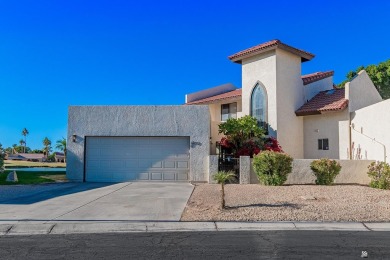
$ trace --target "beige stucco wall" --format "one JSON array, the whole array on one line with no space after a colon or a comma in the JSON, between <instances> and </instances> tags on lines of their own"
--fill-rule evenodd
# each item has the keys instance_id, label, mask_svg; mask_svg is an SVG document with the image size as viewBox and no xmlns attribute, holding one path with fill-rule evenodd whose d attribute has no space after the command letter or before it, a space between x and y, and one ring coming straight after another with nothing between
<instances>
[{"instance_id":1,"label":"beige stucco wall","mask_svg":"<svg viewBox=\"0 0 390 260\"><path fill-rule=\"evenodd\" d=\"M346 83L345 87L346 91L346 95L349 100L349 111L352 112L379 102L383 100L366 72L367 71L361 70L358 74L352 81Z\"/></svg>"},{"instance_id":2,"label":"beige stucco wall","mask_svg":"<svg viewBox=\"0 0 390 260\"><path fill-rule=\"evenodd\" d=\"M224 136L223 135L218 133L219 129L218 125L221 123L221 105L223 104L227 104L236 102L237 104L237 118L242 117L242 104L241 99L234 99L236 100L231 100L218 103L209 104L210 116L211 122L210 127L211 127L210 131L211 135L210 142L210 154L215 156L216 152L216 142L221 140L220 139Z\"/></svg>"},{"instance_id":3,"label":"beige stucco wall","mask_svg":"<svg viewBox=\"0 0 390 260\"><path fill-rule=\"evenodd\" d=\"M304 158L307 159L328 158L333 159L348 159L349 137L349 114L346 108L343 112L336 112L318 115L304 116ZM318 139L323 139L328 137L329 141L329 150L318 150Z\"/></svg>"},{"instance_id":4,"label":"beige stucco wall","mask_svg":"<svg viewBox=\"0 0 390 260\"><path fill-rule=\"evenodd\" d=\"M259 81L265 88L267 93L268 101L268 111L267 115L268 121L269 126L273 129L277 129L276 93L276 54L275 50L265 53L246 59L242 60L242 115L250 115L250 106L251 96L253 89ZM270 135L276 135L272 131L270 131Z\"/></svg>"},{"instance_id":5,"label":"beige stucco wall","mask_svg":"<svg viewBox=\"0 0 390 260\"><path fill-rule=\"evenodd\" d=\"M303 83L301 77L301 57L292 54L283 50L277 49L276 52L276 82L277 98L276 102L277 108L277 138L284 151L295 158L303 158L304 154L303 143L304 139L303 128L303 118L295 116L295 111L301 107L304 103L304 94Z\"/></svg>"},{"instance_id":6,"label":"beige stucco wall","mask_svg":"<svg viewBox=\"0 0 390 260\"><path fill-rule=\"evenodd\" d=\"M389 162L390 151L390 100L386 100L375 104L355 111L351 116L351 122L354 127L351 132L352 140L354 144L355 150L353 150L353 155L356 156L357 150L356 148L361 148L362 159L369 159L383 161L385 160L385 151L386 149L387 162Z\"/></svg>"},{"instance_id":7,"label":"beige stucco wall","mask_svg":"<svg viewBox=\"0 0 390 260\"><path fill-rule=\"evenodd\" d=\"M246 59L242 60L242 111L244 116L250 114L251 93L258 82L265 87L267 94L268 107L267 116L269 127L269 135L277 138L285 151L290 154L295 158L303 158L303 118L295 116L295 112L304 102L303 85L301 77L301 58L288 52L278 49Z\"/></svg>"},{"instance_id":8,"label":"beige stucco wall","mask_svg":"<svg viewBox=\"0 0 390 260\"><path fill-rule=\"evenodd\" d=\"M328 77L318 81L316 81L310 84L304 85L304 98L305 102L311 99L317 94L322 91L333 89L333 76L329 76L331 77Z\"/></svg>"},{"instance_id":9,"label":"beige stucco wall","mask_svg":"<svg viewBox=\"0 0 390 260\"><path fill-rule=\"evenodd\" d=\"M374 161L368 160L338 160L342 167L340 174L336 177L335 182L337 184L354 184L369 185L370 179L367 174L368 169L367 168L369 164ZM313 173L310 168L310 163L314 160L296 159L293 162L293 170L288 176L286 184L315 184L316 177ZM253 169L253 165L252 163L251 172L251 176L250 180L252 184L259 184L257 177Z\"/></svg>"}]
</instances>

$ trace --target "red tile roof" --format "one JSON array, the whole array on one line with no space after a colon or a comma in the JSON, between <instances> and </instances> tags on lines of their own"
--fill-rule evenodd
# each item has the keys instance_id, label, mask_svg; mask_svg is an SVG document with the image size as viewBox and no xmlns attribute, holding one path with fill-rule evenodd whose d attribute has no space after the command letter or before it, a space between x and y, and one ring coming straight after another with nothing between
<instances>
[{"instance_id":1,"label":"red tile roof","mask_svg":"<svg viewBox=\"0 0 390 260\"><path fill-rule=\"evenodd\" d=\"M236 53L228 57L231 61L238 63L241 63L242 59L271 50L278 48L286 50L299 56L302 58L302 62L311 60L315 55L311 53L298 49L283 43L279 40L275 40L269 41L244 50Z\"/></svg>"},{"instance_id":2,"label":"red tile roof","mask_svg":"<svg viewBox=\"0 0 390 260\"><path fill-rule=\"evenodd\" d=\"M229 92L206 98L186 103L187 105L196 104L211 103L220 100L229 99L239 97L241 97L242 91L241 89L237 89ZM334 71L327 71L325 72L317 72L301 76L304 85L306 85L323 79L334 75Z\"/></svg>"},{"instance_id":3,"label":"red tile roof","mask_svg":"<svg viewBox=\"0 0 390 260\"><path fill-rule=\"evenodd\" d=\"M320 92L295 112L297 116L315 115L333 111L340 111L344 109L348 106L348 101L345 97L345 89L331 89L333 90L322 91Z\"/></svg>"},{"instance_id":4,"label":"red tile roof","mask_svg":"<svg viewBox=\"0 0 390 260\"><path fill-rule=\"evenodd\" d=\"M237 89L235 90L221 94L214 96L191 102L186 103L186 105L200 104L207 103L211 103L216 101L230 99L238 97L241 97L242 93L242 89Z\"/></svg>"},{"instance_id":5,"label":"red tile roof","mask_svg":"<svg viewBox=\"0 0 390 260\"><path fill-rule=\"evenodd\" d=\"M334 71L327 71L325 72L318 72L305 75L302 76L303 84L306 85L320 80L334 75Z\"/></svg>"}]
</instances>

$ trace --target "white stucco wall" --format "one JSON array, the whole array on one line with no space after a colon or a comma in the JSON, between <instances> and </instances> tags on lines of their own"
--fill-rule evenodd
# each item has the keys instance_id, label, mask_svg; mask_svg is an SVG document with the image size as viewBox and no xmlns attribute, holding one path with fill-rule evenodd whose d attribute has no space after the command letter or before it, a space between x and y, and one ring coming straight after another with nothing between
<instances>
[{"instance_id":1,"label":"white stucco wall","mask_svg":"<svg viewBox=\"0 0 390 260\"><path fill-rule=\"evenodd\" d=\"M310 84L304 85L304 101L306 102L311 99L317 94L322 91L333 89L333 76L329 76L331 77L328 77L318 81L316 81Z\"/></svg>"},{"instance_id":2,"label":"white stucco wall","mask_svg":"<svg viewBox=\"0 0 390 260\"><path fill-rule=\"evenodd\" d=\"M241 99L234 99L236 100L231 100L223 102L210 104L209 106L210 114L210 131L211 135L210 142L210 154L215 156L216 152L216 142L222 140L220 139L224 136L223 135L218 133L219 129L218 125L221 123L221 105L223 104L227 104L236 102L237 104L237 118L242 117L242 104Z\"/></svg>"},{"instance_id":3,"label":"white stucco wall","mask_svg":"<svg viewBox=\"0 0 390 260\"><path fill-rule=\"evenodd\" d=\"M305 103L303 84L301 77L301 57L292 54L283 50L277 49L276 52L276 77L277 98L276 102L277 108L277 138L285 152L296 158L304 158L303 140L303 118L295 116L295 111L301 107Z\"/></svg>"},{"instance_id":4,"label":"white stucco wall","mask_svg":"<svg viewBox=\"0 0 390 260\"><path fill-rule=\"evenodd\" d=\"M283 50L278 49L246 59L242 60L242 115L250 115L250 108L251 96L253 89L258 82L264 86L267 92L268 110L267 116L269 127L269 135L277 138L285 151L290 154L295 158L303 158L303 118L295 116L295 112L304 102L303 83L301 77L301 58Z\"/></svg>"},{"instance_id":5,"label":"white stucco wall","mask_svg":"<svg viewBox=\"0 0 390 260\"><path fill-rule=\"evenodd\" d=\"M352 112L365 107L382 101L382 99L368 75L365 70L361 70L358 74L352 81L348 82L345 86L346 92L346 96L349 100L349 111Z\"/></svg>"},{"instance_id":6,"label":"white stucco wall","mask_svg":"<svg viewBox=\"0 0 390 260\"><path fill-rule=\"evenodd\" d=\"M351 131L352 141L355 147L354 156L356 156L357 148L361 148L362 159L385 161L385 151L386 149L387 162L389 162L390 150L390 100L385 100L383 101L361 109L359 109L352 113L351 118L351 122L355 129Z\"/></svg>"},{"instance_id":7,"label":"white stucco wall","mask_svg":"<svg viewBox=\"0 0 390 260\"><path fill-rule=\"evenodd\" d=\"M190 138L190 181L208 181L208 166L207 162L210 149L210 119L208 106L204 105L199 105L193 106L189 105L187 106L73 106L69 107L68 118L68 134L67 139L72 141L72 134L78 135L76 142L68 142L67 149L67 179L75 181L83 181L84 173L84 162L85 136L108 136L112 137L141 136L184 136Z\"/></svg>"},{"instance_id":8,"label":"white stucco wall","mask_svg":"<svg viewBox=\"0 0 390 260\"><path fill-rule=\"evenodd\" d=\"M348 159L349 147L349 114L346 108L343 112L334 112L320 115L304 116L304 159L310 159L326 158L335 159ZM328 137L329 141L329 150L318 150L318 139L323 139Z\"/></svg>"}]
</instances>

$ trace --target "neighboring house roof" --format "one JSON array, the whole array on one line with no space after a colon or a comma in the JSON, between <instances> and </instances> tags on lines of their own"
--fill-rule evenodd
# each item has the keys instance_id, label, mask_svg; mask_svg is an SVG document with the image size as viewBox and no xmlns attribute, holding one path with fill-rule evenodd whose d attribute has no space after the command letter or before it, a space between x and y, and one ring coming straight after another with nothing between
<instances>
[{"instance_id":1,"label":"neighboring house roof","mask_svg":"<svg viewBox=\"0 0 390 260\"><path fill-rule=\"evenodd\" d=\"M54 152L55 156L60 157L64 157L64 153L58 152Z\"/></svg>"},{"instance_id":2,"label":"neighboring house roof","mask_svg":"<svg viewBox=\"0 0 390 260\"><path fill-rule=\"evenodd\" d=\"M279 40L275 39L276 40L269 41L244 50L236 53L228 57L230 60L236 63L241 63L241 61L245 58L247 58L262 53L279 48L297 55L301 57L302 62L308 61L312 59L315 55L311 53L293 47L283 43Z\"/></svg>"},{"instance_id":3,"label":"neighboring house roof","mask_svg":"<svg viewBox=\"0 0 390 260\"><path fill-rule=\"evenodd\" d=\"M211 103L217 101L230 99L238 97L241 97L242 93L242 89L237 89L232 91L217 95L206 98L191 102L186 103L186 105L200 104L207 103Z\"/></svg>"},{"instance_id":4,"label":"neighboring house roof","mask_svg":"<svg viewBox=\"0 0 390 260\"><path fill-rule=\"evenodd\" d=\"M302 116L322 114L328 112L340 111L345 109L348 105L348 101L345 97L345 89L333 89L329 90L320 92L295 112L297 116Z\"/></svg>"},{"instance_id":5,"label":"neighboring house roof","mask_svg":"<svg viewBox=\"0 0 390 260\"><path fill-rule=\"evenodd\" d=\"M23 153L20 153L16 154L12 154L8 155L8 158L12 158L17 159L15 158L21 159L25 158L26 159L41 159L45 157L45 155L43 154L33 154Z\"/></svg>"},{"instance_id":6,"label":"neighboring house roof","mask_svg":"<svg viewBox=\"0 0 390 260\"><path fill-rule=\"evenodd\" d=\"M303 81L303 84L306 85L323 79L334 75L334 71L327 71L325 72L317 72L309 74L303 75L301 77Z\"/></svg>"}]
</instances>

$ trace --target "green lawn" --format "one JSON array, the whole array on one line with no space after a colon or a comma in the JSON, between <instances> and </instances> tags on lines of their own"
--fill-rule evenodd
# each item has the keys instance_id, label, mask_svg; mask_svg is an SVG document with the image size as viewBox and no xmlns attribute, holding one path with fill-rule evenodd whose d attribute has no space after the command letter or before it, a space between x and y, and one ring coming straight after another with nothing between
<instances>
[{"instance_id":1,"label":"green lawn","mask_svg":"<svg viewBox=\"0 0 390 260\"><path fill-rule=\"evenodd\" d=\"M4 173L0 173L0 185L5 185L26 184L34 184L47 183L59 181L66 181L66 174L61 172L47 172L49 171L41 172L36 172L20 171L16 171L18 178L19 182L15 183L7 182L5 181L7 176L10 171L5 171Z\"/></svg>"},{"instance_id":2,"label":"green lawn","mask_svg":"<svg viewBox=\"0 0 390 260\"><path fill-rule=\"evenodd\" d=\"M21 161L5 160L4 162L4 166L7 168L29 167L41 167L60 168L65 168L67 164L63 163L45 162L37 162Z\"/></svg>"}]
</instances>

